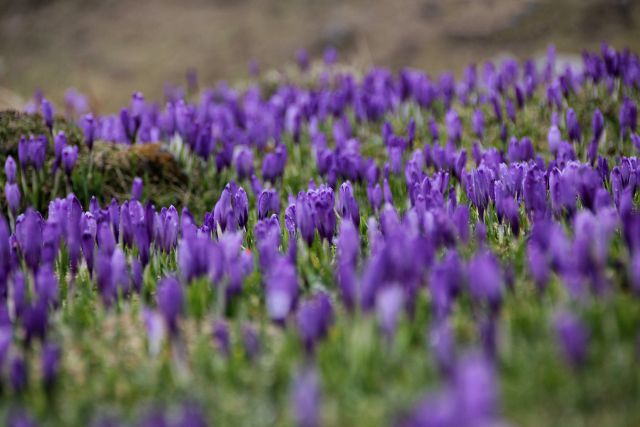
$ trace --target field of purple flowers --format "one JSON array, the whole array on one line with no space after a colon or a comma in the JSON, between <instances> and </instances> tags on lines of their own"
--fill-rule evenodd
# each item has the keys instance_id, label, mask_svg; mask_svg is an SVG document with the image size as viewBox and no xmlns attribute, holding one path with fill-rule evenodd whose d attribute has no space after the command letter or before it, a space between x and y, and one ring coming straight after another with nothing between
<instances>
[{"instance_id":1,"label":"field of purple flowers","mask_svg":"<svg viewBox=\"0 0 640 427\"><path fill-rule=\"evenodd\" d=\"M640 99L640 56L603 44L599 52L584 52L582 64L560 67L551 46L544 62L506 60L469 66L459 79L449 72L435 77L411 68L395 74L379 67L362 73L341 66L333 49L316 61L300 50L296 66L268 79L255 67L250 85L199 90L195 74L184 87L168 86L162 106L134 93L129 104L113 115L86 114L87 98L73 91L56 107L39 93L23 112L0 111L0 157L5 166L0 221L0 419L9 426L389 426L405 427L572 426L637 426L640 419L640 233L637 105Z\"/></svg>"}]
</instances>

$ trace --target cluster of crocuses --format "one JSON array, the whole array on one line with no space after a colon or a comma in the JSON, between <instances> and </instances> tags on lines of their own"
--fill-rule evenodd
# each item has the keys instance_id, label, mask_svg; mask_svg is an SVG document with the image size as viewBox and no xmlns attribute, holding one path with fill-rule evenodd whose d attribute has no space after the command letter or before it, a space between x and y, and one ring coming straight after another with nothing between
<instances>
[{"instance_id":1,"label":"cluster of crocuses","mask_svg":"<svg viewBox=\"0 0 640 427\"><path fill-rule=\"evenodd\" d=\"M491 245L526 233L526 270L539 292L544 293L552 280L560 280L576 301L626 287L640 294L640 216L634 205L638 184L638 161L630 152L639 148L636 101L640 84L640 59L636 55L603 45L600 53L585 53L582 71L569 67L556 74L555 50L550 49L542 71L532 62L505 61L498 67L487 61L479 74L475 65L467 68L461 81L448 72L435 81L419 70L403 70L397 77L383 69L373 69L360 80L349 74L323 70L311 88L282 84L266 99L255 86L242 93L223 85L204 92L198 104L171 97L164 108L147 102L139 92L117 116L84 116L79 120L90 150L96 139L130 144L179 139L206 164L212 158L217 169L235 168L238 180L222 188L218 201L200 222L186 208L157 207L142 201L142 182L134 181L131 200L102 207L95 198L86 212L73 195L50 202L47 219L31 208L17 217L13 229L0 222L1 277L6 301L5 327L16 330L27 348L33 340L43 341L43 361L51 378L42 383L54 384L59 348L48 340L49 314L59 303L59 280L53 262L66 259L71 290L74 277L86 269L107 308L141 290L145 268L174 253L178 269L163 276L156 285L156 305L143 311L151 348L157 348L159 340L179 341L185 310L185 292L197 281L209 281L225 303L242 296L244 280L256 270L260 273L265 313L276 326L297 329L308 365L294 381L292 399L299 426L319 424L320 380L312 366L315 352L334 325L338 305L349 314L364 312L377 320L382 340L392 344L402 322L412 321L420 294L427 294L432 308L431 347L446 386L426 398L400 422L408 426L445 426L486 425L500 419L495 362L500 353L498 327L505 295L514 286L513 267L502 261ZM570 365L578 370L588 357L589 334L578 315L561 306L554 320L561 351ZM325 283L328 292L306 292L299 269L313 247L336 246L332 261L335 283ZM315 171L308 170L309 185L284 200L278 190L293 149L305 143L315 158ZM482 347L459 356L450 320L459 299L470 298ZM583 92L619 100L617 112L588 111L590 126L584 124L573 101ZM10 382L17 394L25 388L27 372L18 346L12 347L9 331L0 358L11 364ZM550 120L545 142L518 133L520 118L532 107ZM20 143L20 167L42 167L43 144L38 138ZM21 203L14 160L6 159L6 197L13 215ZM229 354L230 332L221 310L212 325L212 337L221 353ZM70 173L78 153L55 137L56 164ZM247 323L242 339L248 358L258 357L261 347L257 332ZM610 241L622 235L622 256L614 263L624 271L612 280ZM375 156L363 156L362 144L372 126L380 136ZM298 57L302 73L310 69L307 56ZM46 119L52 114L52 106L42 101L41 110ZM467 121L456 108L473 109ZM401 125L387 120L392 113L401 118ZM242 185L251 189L253 203Z\"/></svg>"},{"instance_id":2,"label":"cluster of crocuses","mask_svg":"<svg viewBox=\"0 0 640 427\"><path fill-rule=\"evenodd\" d=\"M51 174L53 178L53 187L50 194L57 195L59 188L62 170L66 177L66 188L68 192L71 187L70 181L72 173L78 160L78 146L69 144L65 132L61 130L52 137L54 158L49 162L51 168L47 171L46 160L49 145L47 135L31 135L27 138L23 135L18 142L18 148L17 152L19 168L11 154L6 159L4 169L6 179L5 186L5 193L9 215L13 218L23 205L38 207L45 203L43 187L46 181L47 174ZM53 120L46 115L54 113L51 105L45 98L42 102L42 109L49 130L53 135L54 129ZM31 181L29 184L29 174L31 174ZM22 200L23 196L29 199Z\"/></svg>"}]
</instances>

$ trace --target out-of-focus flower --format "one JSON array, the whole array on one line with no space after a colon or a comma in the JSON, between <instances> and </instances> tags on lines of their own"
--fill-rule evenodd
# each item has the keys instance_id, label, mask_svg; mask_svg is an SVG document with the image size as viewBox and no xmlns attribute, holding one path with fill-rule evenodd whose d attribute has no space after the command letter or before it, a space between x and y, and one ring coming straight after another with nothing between
<instances>
[{"instance_id":1,"label":"out-of-focus flower","mask_svg":"<svg viewBox=\"0 0 640 427\"><path fill-rule=\"evenodd\" d=\"M81 121L81 127L84 135L85 141L90 151L93 149L94 142L96 137L96 125L94 117L92 114L86 114Z\"/></svg>"},{"instance_id":2,"label":"out-of-focus flower","mask_svg":"<svg viewBox=\"0 0 640 427\"><path fill-rule=\"evenodd\" d=\"M41 105L42 115L44 119L46 125L49 129L51 133L53 129L53 125L54 113L52 104L46 99L43 99Z\"/></svg>"},{"instance_id":3,"label":"out-of-focus flower","mask_svg":"<svg viewBox=\"0 0 640 427\"><path fill-rule=\"evenodd\" d=\"M294 309L297 304L299 289L297 274L295 267L289 261L284 258L279 258L269 270L265 278L266 307L270 318L277 323L283 323L290 312Z\"/></svg>"},{"instance_id":4,"label":"out-of-focus flower","mask_svg":"<svg viewBox=\"0 0 640 427\"><path fill-rule=\"evenodd\" d=\"M48 343L43 347L41 359L41 366L43 386L46 390L50 392L54 385L58 375L61 355L61 349L56 343Z\"/></svg>"},{"instance_id":5,"label":"out-of-focus flower","mask_svg":"<svg viewBox=\"0 0 640 427\"><path fill-rule=\"evenodd\" d=\"M15 183L16 181L16 177L17 167L15 162L12 156L8 155L6 160L5 163L4 169L8 184L9 183Z\"/></svg>"},{"instance_id":6,"label":"out-of-focus flower","mask_svg":"<svg viewBox=\"0 0 640 427\"><path fill-rule=\"evenodd\" d=\"M588 333L581 321L574 315L567 311L563 311L556 314L554 320L554 324L559 346L566 360L574 367L579 367L585 362L588 343Z\"/></svg>"},{"instance_id":7,"label":"out-of-focus flower","mask_svg":"<svg viewBox=\"0 0 640 427\"><path fill-rule=\"evenodd\" d=\"M178 281L178 280L170 276L162 279L158 282L157 299L158 307L164 318L167 326L167 328L171 335L176 335L178 332L178 318L182 315L184 308L184 299L182 287Z\"/></svg>"},{"instance_id":8,"label":"out-of-focus flower","mask_svg":"<svg viewBox=\"0 0 640 427\"><path fill-rule=\"evenodd\" d=\"M66 174L70 176L76 163L78 159L78 146L70 145L65 147L62 151L62 163L64 167Z\"/></svg>"},{"instance_id":9,"label":"out-of-focus flower","mask_svg":"<svg viewBox=\"0 0 640 427\"><path fill-rule=\"evenodd\" d=\"M14 183L7 182L5 185L5 195L7 202L7 204L13 215L16 215L20 206L21 196L18 184Z\"/></svg>"},{"instance_id":10,"label":"out-of-focus flower","mask_svg":"<svg viewBox=\"0 0 640 427\"><path fill-rule=\"evenodd\" d=\"M143 182L142 178L136 176L133 180L132 184L131 193L131 200L140 200L142 199L143 187Z\"/></svg>"},{"instance_id":11,"label":"out-of-focus flower","mask_svg":"<svg viewBox=\"0 0 640 427\"><path fill-rule=\"evenodd\" d=\"M318 375L314 369L310 367L304 367L296 375L293 381L291 395L292 410L297 427L319 427L321 424L320 391L320 387Z\"/></svg>"},{"instance_id":12,"label":"out-of-focus flower","mask_svg":"<svg viewBox=\"0 0 640 427\"><path fill-rule=\"evenodd\" d=\"M312 352L317 343L325 337L334 317L333 308L328 295L324 293L320 293L312 298L305 301L300 305L297 315L297 322L298 330L305 348L308 352Z\"/></svg>"}]
</instances>

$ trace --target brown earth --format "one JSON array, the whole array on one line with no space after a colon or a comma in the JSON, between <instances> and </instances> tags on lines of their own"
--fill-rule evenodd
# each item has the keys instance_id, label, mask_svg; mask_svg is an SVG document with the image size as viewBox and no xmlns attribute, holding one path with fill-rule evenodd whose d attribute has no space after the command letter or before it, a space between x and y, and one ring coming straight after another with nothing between
<instances>
[{"instance_id":1,"label":"brown earth","mask_svg":"<svg viewBox=\"0 0 640 427\"><path fill-rule=\"evenodd\" d=\"M437 72L447 69L459 71L468 63L507 53L522 57L542 54L548 43L555 42L560 52L577 53L584 48L596 48L603 39L619 46L627 45L636 50L640 48L640 5L634 0L220 0L66 0L0 0L0 89L0 108L19 106L37 87L59 102L65 89L72 86L90 94L92 106L102 111L112 110L126 102L132 90L141 90L149 97L160 99L165 81L183 82L186 69L196 68L203 86L221 79L235 81L246 78L248 61L254 57L264 68L278 68L291 61L298 47L305 47L318 57L326 45L336 45L342 57L357 65L414 66Z\"/></svg>"}]
</instances>

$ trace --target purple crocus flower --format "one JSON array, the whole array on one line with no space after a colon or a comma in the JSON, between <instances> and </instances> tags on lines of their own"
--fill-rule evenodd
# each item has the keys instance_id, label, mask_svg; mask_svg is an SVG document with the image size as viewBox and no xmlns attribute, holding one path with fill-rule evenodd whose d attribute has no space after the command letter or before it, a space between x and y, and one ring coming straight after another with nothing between
<instances>
[{"instance_id":1,"label":"purple crocus flower","mask_svg":"<svg viewBox=\"0 0 640 427\"><path fill-rule=\"evenodd\" d=\"M178 421L176 422L175 427L207 427L208 425L205 419L204 415L201 410L197 405L189 402L183 405L180 417Z\"/></svg>"},{"instance_id":2,"label":"purple crocus flower","mask_svg":"<svg viewBox=\"0 0 640 427\"><path fill-rule=\"evenodd\" d=\"M448 140L453 143L457 145L460 141L462 133L462 124L459 116L456 110L450 109L445 116L445 124L446 122Z\"/></svg>"},{"instance_id":3,"label":"purple crocus flower","mask_svg":"<svg viewBox=\"0 0 640 427\"><path fill-rule=\"evenodd\" d=\"M550 265L546 255L536 242L530 242L527 248L527 259L530 273L538 290L543 291L546 287L549 280L550 272Z\"/></svg>"},{"instance_id":4,"label":"purple crocus flower","mask_svg":"<svg viewBox=\"0 0 640 427\"><path fill-rule=\"evenodd\" d=\"M297 274L295 267L285 258L278 258L270 268L265 277L265 296L268 315L275 322L282 324L288 315L296 306L299 292L299 288Z\"/></svg>"},{"instance_id":5,"label":"purple crocus flower","mask_svg":"<svg viewBox=\"0 0 640 427\"><path fill-rule=\"evenodd\" d=\"M228 324L223 320L214 320L212 327L212 331L213 339L218 349L225 357L229 356L231 349L231 341Z\"/></svg>"},{"instance_id":6,"label":"purple crocus flower","mask_svg":"<svg viewBox=\"0 0 640 427\"><path fill-rule=\"evenodd\" d=\"M259 354L261 350L261 346L259 337L254 327L249 324L245 324L242 329L242 339L244 350L246 355L249 360L255 360Z\"/></svg>"},{"instance_id":7,"label":"purple crocus flower","mask_svg":"<svg viewBox=\"0 0 640 427\"><path fill-rule=\"evenodd\" d=\"M23 256L27 264L32 271L36 271L40 260L42 243L42 235L44 222L39 212L29 208L26 212L18 217L16 221L16 236Z\"/></svg>"},{"instance_id":8,"label":"purple crocus flower","mask_svg":"<svg viewBox=\"0 0 640 427\"><path fill-rule=\"evenodd\" d=\"M301 304L296 317L298 329L301 338L307 352L312 353L316 344L325 337L332 322L334 317L333 307L327 294L323 293L319 294L305 301Z\"/></svg>"},{"instance_id":9,"label":"purple crocus flower","mask_svg":"<svg viewBox=\"0 0 640 427\"><path fill-rule=\"evenodd\" d=\"M11 361L10 372L10 382L14 391L19 394L25 391L28 386L28 369L25 361L23 357L17 356Z\"/></svg>"},{"instance_id":10,"label":"purple crocus flower","mask_svg":"<svg viewBox=\"0 0 640 427\"><path fill-rule=\"evenodd\" d=\"M600 110L596 109L592 117L592 125L593 141L599 141L603 133L604 127L604 118Z\"/></svg>"},{"instance_id":11,"label":"purple crocus flower","mask_svg":"<svg viewBox=\"0 0 640 427\"><path fill-rule=\"evenodd\" d=\"M48 306L45 300L41 299L30 305L23 304L22 321L25 331L25 342L28 346L34 339L44 340L47 333L48 325ZM22 291L24 296L24 279L21 283L23 286ZM21 284L19 282L14 284L14 288L16 288L16 284Z\"/></svg>"},{"instance_id":12,"label":"purple crocus flower","mask_svg":"<svg viewBox=\"0 0 640 427\"><path fill-rule=\"evenodd\" d=\"M29 155L28 151L29 145L24 135L22 135L19 140L18 145L18 157L21 169L25 170L30 163Z\"/></svg>"},{"instance_id":13,"label":"purple crocus flower","mask_svg":"<svg viewBox=\"0 0 640 427\"><path fill-rule=\"evenodd\" d=\"M293 381L291 395L292 408L295 421L297 427L319 427L321 423L320 417L321 413L320 408L320 387L318 375L314 369L310 367L306 367L299 371Z\"/></svg>"},{"instance_id":14,"label":"purple crocus flower","mask_svg":"<svg viewBox=\"0 0 640 427\"><path fill-rule=\"evenodd\" d=\"M131 116L135 119L137 118L139 121L144 111L145 105L145 101L144 96L141 92L137 91L132 94L131 101Z\"/></svg>"},{"instance_id":15,"label":"purple crocus flower","mask_svg":"<svg viewBox=\"0 0 640 427\"><path fill-rule=\"evenodd\" d=\"M219 273L222 268L222 254L219 246L213 243L208 236L193 236L185 236L180 243L178 249L178 263L180 270L182 276L187 283L199 277L208 276L215 280L219 280Z\"/></svg>"},{"instance_id":16,"label":"purple crocus flower","mask_svg":"<svg viewBox=\"0 0 640 427\"><path fill-rule=\"evenodd\" d=\"M579 142L581 138L581 132L580 125L574 110L571 108L569 108L566 113L566 125L569 137L571 141L575 142Z\"/></svg>"},{"instance_id":17,"label":"purple crocus flower","mask_svg":"<svg viewBox=\"0 0 640 427\"><path fill-rule=\"evenodd\" d=\"M323 60L326 65L332 65L336 63L338 58L338 54L337 50L333 47L328 47L324 50L323 55Z\"/></svg>"},{"instance_id":18,"label":"purple crocus flower","mask_svg":"<svg viewBox=\"0 0 640 427\"><path fill-rule=\"evenodd\" d=\"M20 205L21 197L20 190L18 184L14 183L7 182L5 185L5 195L7 202L7 204L13 215L15 216L19 209Z\"/></svg>"},{"instance_id":19,"label":"purple crocus flower","mask_svg":"<svg viewBox=\"0 0 640 427\"><path fill-rule=\"evenodd\" d=\"M28 145L28 152L29 160L36 170L41 170L44 165L45 160L46 156L47 144L48 146L47 138L43 135L38 136L30 138Z\"/></svg>"},{"instance_id":20,"label":"purple crocus flower","mask_svg":"<svg viewBox=\"0 0 640 427\"><path fill-rule=\"evenodd\" d=\"M268 217L273 214L279 215L280 209L280 203L278 195L276 191L272 189L267 189L262 191L258 198L258 219L264 219Z\"/></svg>"},{"instance_id":21,"label":"purple crocus flower","mask_svg":"<svg viewBox=\"0 0 640 427\"><path fill-rule=\"evenodd\" d=\"M456 368L455 383L455 392L457 403L458 421L455 425L494 425L498 411L498 392L493 365L482 354L474 352L461 359Z\"/></svg>"},{"instance_id":22,"label":"purple crocus flower","mask_svg":"<svg viewBox=\"0 0 640 427\"><path fill-rule=\"evenodd\" d=\"M472 119L472 125L473 131L480 140L482 140L484 135L484 128L485 124L484 115L482 110L478 108L474 112Z\"/></svg>"},{"instance_id":23,"label":"purple crocus flower","mask_svg":"<svg viewBox=\"0 0 640 427\"><path fill-rule=\"evenodd\" d=\"M405 303L405 292L399 285L395 284L385 287L378 292L376 296L376 312L380 326L383 332L390 341L393 338L401 313Z\"/></svg>"},{"instance_id":24,"label":"purple crocus flower","mask_svg":"<svg viewBox=\"0 0 640 427\"><path fill-rule=\"evenodd\" d=\"M119 248L116 248L111 255L103 250L98 251L97 257L95 263L95 268L96 280L101 297L105 306L110 307L116 299L119 291L125 296L129 291L130 279L127 267L126 258L123 251Z\"/></svg>"},{"instance_id":25,"label":"purple crocus flower","mask_svg":"<svg viewBox=\"0 0 640 427\"><path fill-rule=\"evenodd\" d=\"M552 153L556 153L560 146L562 140L562 136L558 126L558 120L557 113L554 112L552 118L552 123L550 128L548 132L547 139L549 145L549 149L550 149Z\"/></svg>"},{"instance_id":26,"label":"purple crocus flower","mask_svg":"<svg viewBox=\"0 0 640 427\"><path fill-rule=\"evenodd\" d=\"M157 301L158 307L164 318L167 328L172 335L176 335L178 332L178 318L182 315L184 308L184 299L183 290L181 285L176 278L169 276L160 280L158 284L157 297Z\"/></svg>"},{"instance_id":27,"label":"purple crocus flower","mask_svg":"<svg viewBox=\"0 0 640 427\"><path fill-rule=\"evenodd\" d=\"M637 107L635 103L626 97L620 109L619 116L619 122L621 135L623 138L629 133L635 133L637 126Z\"/></svg>"},{"instance_id":28,"label":"purple crocus flower","mask_svg":"<svg viewBox=\"0 0 640 427\"><path fill-rule=\"evenodd\" d=\"M62 163L64 167L66 175L70 177L74 167L78 159L78 147L74 145L67 145L62 151Z\"/></svg>"},{"instance_id":29,"label":"purple crocus flower","mask_svg":"<svg viewBox=\"0 0 640 427\"><path fill-rule=\"evenodd\" d=\"M35 289L39 300L53 305L57 304L59 297L59 286L57 278L54 272L53 267L49 264L45 264L38 269L35 280Z\"/></svg>"},{"instance_id":30,"label":"purple crocus flower","mask_svg":"<svg viewBox=\"0 0 640 427\"><path fill-rule=\"evenodd\" d=\"M49 392L52 390L58 375L61 355L61 349L56 343L47 343L42 350L41 363L42 379L45 390Z\"/></svg>"},{"instance_id":31,"label":"purple crocus flower","mask_svg":"<svg viewBox=\"0 0 640 427\"><path fill-rule=\"evenodd\" d=\"M487 251L480 251L470 260L468 268L469 280L469 289L471 294L476 300L488 303L492 309L497 309L501 303L503 282L502 271L498 262L494 255Z\"/></svg>"},{"instance_id":32,"label":"purple crocus flower","mask_svg":"<svg viewBox=\"0 0 640 427\"><path fill-rule=\"evenodd\" d=\"M22 410L11 410L7 418L7 427L38 427L38 423L33 419L33 417L26 412Z\"/></svg>"},{"instance_id":33,"label":"purple crocus flower","mask_svg":"<svg viewBox=\"0 0 640 427\"><path fill-rule=\"evenodd\" d=\"M348 221L343 221L340 226L340 230L336 244L337 256L341 263L347 263L350 265L355 266L357 262L359 252L360 244L359 232L352 222Z\"/></svg>"},{"instance_id":34,"label":"purple crocus flower","mask_svg":"<svg viewBox=\"0 0 640 427\"><path fill-rule=\"evenodd\" d=\"M310 65L310 60L307 52L306 49L299 49L296 54L296 61L300 70L304 72L308 70Z\"/></svg>"},{"instance_id":35,"label":"purple crocus flower","mask_svg":"<svg viewBox=\"0 0 640 427\"><path fill-rule=\"evenodd\" d=\"M588 342L588 335L587 331L580 320L574 315L566 311L564 311L557 314L554 319L554 324L559 346L566 360L574 367L579 367L585 362Z\"/></svg>"},{"instance_id":36,"label":"purple crocus flower","mask_svg":"<svg viewBox=\"0 0 640 427\"><path fill-rule=\"evenodd\" d=\"M84 135L85 141L90 151L93 149L94 142L96 135L96 128L97 128L93 114L86 114L81 121L81 127Z\"/></svg>"},{"instance_id":37,"label":"purple crocus flower","mask_svg":"<svg viewBox=\"0 0 640 427\"><path fill-rule=\"evenodd\" d=\"M54 150L55 160L53 165L54 171L61 165L62 161L62 153L68 142L64 131L59 131L55 137L54 142Z\"/></svg>"},{"instance_id":38,"label":"purple crocus flower","mask_svg":"<svg viewBox=\"0 0 640 427\"><path fill-rule=\"evenodd\" d=\"M360 212L359 207L354 195L353 190L351 183L347 181L341 185L339 193L339 203L338 208L341 214L343 219L351 220L358 228L360 224Z\"/></svg>"},{"instance_id":39,"label":"purple crocus flower","mask_svg":"<svg viewBox=\"0 0 640 427\"><path fill-rule=\"evenodd\" d=\"M249 177L254 174L253 157L253 152L247 147L242 147L236 152L235 159L235 165L239 181Z\"/></svg>"},{"instance_id":40,"label":"purple crocus flower","mask_svg":"<svg viewBox=\"0 0 640 427\"><path fill-rule=\"evenodd\" d=\"M131 200L140 200L142 199L143 187L143 182L142 178L138 177L135 177L132 183L131 194Z\"/></svg>"},{"instance_id":41,"label":"purple crocus flower","mask_svg":"<svg viewBox=\"0 0 640 427\"><path fill-rule=\"evenodd\" d=\"M312 205L308 195L304 192L300 192L296 200L296 224L302 237L310 247L314 239L315 233L315 227L313 215L314 215Z\"/></svg>"},{"instance_id":42,"label":"purple crocus flower","mask_svg":"<svg viewBox=\"0 0 640 427\"><path fill-rule=\"evenodd\" d=\"M6 160L5 163L4 169L8 184L9 183L15 183L16 181L16 177L17 167L15 161L12 156L9 155Z\"/></svg>"},{"instance_id":43,"label":"purple crocus flower","mask_svg":"<svg viewBox=\"0 0 640 427\"><path fill-rule=\"evenodd\" d=\"M456 359L455 348L455 338L452 330L446 318L435 321L429 333L429 343L431 347L439 369L442 374L449 377L453 374Z\"/></svg>"},{"instance_id":44,"label":"purple crocus flower","mask_svg":"<svg viewBox=\"0 0 640 427\"><path fill-rule=\"evenodd\" d=\"M45 123L48 128L51 133L53 129L53 125L54 113L52 104L46 99L43 99L41 105L42 113Z\"/></svg>"}]
</instances>

